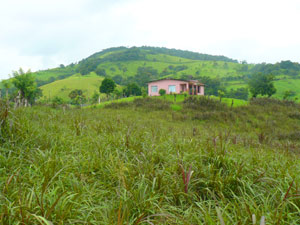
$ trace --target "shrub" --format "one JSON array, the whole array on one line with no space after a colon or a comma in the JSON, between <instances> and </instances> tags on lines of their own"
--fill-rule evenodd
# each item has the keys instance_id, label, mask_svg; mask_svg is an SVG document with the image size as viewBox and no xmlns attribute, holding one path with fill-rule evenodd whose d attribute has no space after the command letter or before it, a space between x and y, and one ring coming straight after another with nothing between
<instances>
[{"instance_id":1,"label":"shrub","mask_svg":"<svg viewBox=\"0 0 300 225\"><path fill-rule=\"evenodd\" d=\"M292 112L288 114L288 118L289 117L293 119L296 119L300 120L300 112Z\"/></svg>"},{"instance_id":2,"label":"shrub","mask_svg":"<svg viewBox=\"0 0 300 225\"><path fill-rule=\"evenodd\" d=\"M155 98L137 98L139 99L134 99L133 103L136 108L143 108L151 111L154 110L169 110L170 108L171 103L167 101L161 99Z\"/></svg>"},{"instance_id":3,"label":"shrub","mask_svg":"<svg viewBox=\"0 0 300 225\"><path fill-rule=\"evenodd\" d=\"M163 110L169 110L171 105L171 103L167 101L156 98L151 98L147 97L145 98L137 98L132 102L118 102L105 105L105 108L117 109L129 107L134 107L137 109L144 109L148 111Z\"/></svg>"},{"instance_id":4,"label":"shrub","mask_svg":"<svg viewBox=\"0 0 300 225\"><path fill-rule=\"evenodd\" d=\"M237 88L236 90L232 89L224 95L228 98L233 98L246 100L248 99L248 95L249 93L248 88Z\"/></svg>"},{"instance_id":5,"label":"shrub","mask_svg":"<svg viewBox=\"0 0 300 225\"><path fill-rule=\"evenodd\" d=\"M276 99L272 98L253 98L251 99L250 100L250 104L253 105L258 105L262 106L271 105L288 106L300 106L293 101L285 100Z\"/></svg>"},{"instance_id":6,"label":"shrub","mask_svg":"<svg viewBox=\"0 0 300 225\"><path fill-rule=\"evenodd\" d=\"M299 141L300 139L300 131L294 131L296 132L292 132L283 134L279 134L278 137L279 140L286 140L286 139L294 141Z\"/></svg>"},{"instance_id":7,"label":"shrub","mask_svg":"<svg viewBox=\"0 0 300 225\"><path fill-rule=\"evenodd\" d=\"M130 102L122 102L114 103L115 102L105 105L105 108L115 109L119 109L128 107L132 106L132 103Z\"/></svg>"},{"instance_id":8,"label":"shrub","mask_svg":"<svg viewBox=\"0 0 300 225\"><path fill-rule=\"evenodd\" d=\"M123 91L123 92L127 97L132 96L140 96L142 95L142 91L140 87L135 83L129 83L125 88Z\"/></svg>"},{"instance_id":9,"label":"shrub","mask_svg":"<svg viewBox=\"0 0 300 225\"><path fill-rule=\"evenodd\" d=\"M60 105L64 104L64 100L60 97L57 96L53 98L52 103L52 107L58 107L56 106Z\"/></svg>"},{"instance_id":10,"label":"shrub","mask_svg":"<svg viewBox=\"0 0 300 225\"><path fill-rule=\"evenodd\" d=\"M159 92L160 96L162 96L166 94L166 90L164 89L160 89Z\"/></svg>"},{"instance_id":11,"label":"shrub","mask_svg":"<svg viewBox=\"0 0 300 225\"><path fill-rule=\"evenodd\" d=\"M214 99L204 96L197 97L191 96L187 98L186 98L183 103L184 107L185 108L197 110L225 110L229 108L224 104Z\"/></svg>"}]
</instances>

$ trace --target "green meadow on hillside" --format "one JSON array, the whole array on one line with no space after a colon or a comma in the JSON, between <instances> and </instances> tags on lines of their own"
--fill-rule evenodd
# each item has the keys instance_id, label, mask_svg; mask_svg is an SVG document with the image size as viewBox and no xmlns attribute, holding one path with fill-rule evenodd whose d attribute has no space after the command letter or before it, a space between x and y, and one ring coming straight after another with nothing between
<instances>
[{"instance_id":1,"label":"green meadow on hillside","mask_svg":"<svg viewBox=\"0 0 300 225\"><path fill-rule=\"evenodd\" d=\"M40 80L45 81L52 78L60 79L64 79L65 77L70 76L74 74L76 74L76 65L72 66L74 67L70 66L61 68L56 68L40 71L34 73L37 79Z\"/></svg>"},{"instance_id":2,"label":"green meadow on hillside","mask_svg":"<svg viewBox=\"0 0 300 225\"><path fill-rule=\"evenodd\" d=\"M6 110L5 103L1 103L0 112L0 218L1 224L104 224L129 225L152 224L170 225L205 224L211 225L220 224L300 224L300 133L300 105L287 101L281 101L274 99L258 99L251 101L249 105L231 108L210 98L188 98L178 103L182 106L180 111L171 110L172 101L159 98L137 98L129 102L122 101L104 105L102 108L64 109L39 106ZM267 223L259 223L262 218Z\"/></svg>"},{"instance_id":3,"label":"green meadow on hillside","mask_svg":"<svg viewBox=\"0 0 300 225\"><path fill-rule=\"evenodd\" d=\"M183 75L194 75L196 74L202 76L222 77L231 76L236 76L241 75L237 71L240 65L235 63L227 63L228 67L224 67L225 62L219 62L207 61L202 62L193 60L186 60L183 62L178 59L177 58L178 62L170 61L167 60L161 56L162 60L160 61L144 61L144 60L125 62L121 62L117 63L107 62L100 65L97 67L100 68L105 69L107 76L112 77L116 75L120 75L125 77L128 76L132 76L136 74L139 67L152 67L158 71L158 73L163 73L165 70L167 75L162 75L161 78L170 76L175 78L179 78ZM169 69L169 66L173 66L175 67L179 65L186 66L187 68L183 70L178 72L174 72ZM126 73L121 69L126 68Z\"/></svg>"},{"instance_id":4,"label":"green meadow on hillside","mask_svg":"<svg viewBox=\"0 0 300 225\"><path fill-rule=\"evenodd\" d=\"M56 96L60 97L66 100L69 98L68 96L71 91L77 89L81 89L86 97L91 97L95 91L99 93L99 88L103 79L103 78L96 75L96 74L92 73L83 77L82 75L78 74L72 76L65 79L56 81L52 83L42 86L41 88L45 97L48 98L52 98Z\"/></svg>"},{"instance_id":5,"label":"green meadow on hillside","mask_svg":"<svg viewBox=\"0 0 300 225\"><path fill-rule=\"evenodd\" d=\"M295 95L292 96L292 98L298 98L299 101L300 99L300 79L284 79L274 82L274 84L277 90L277 92L274 96L282 99L285 91L291 91L295 92Z\"/></svg>"},{"instance_id":6,"label":"green meadow on hillside","mask_svg":"<svg viewBox=\"0 0 300 225\"><path fill-rule=\"evenodd\" d=\"M283 99L284 95L284 93L287 91L291 91L295 93L288 99L292 99L295 100L299 102L300 100L300 79L280 79L275 81L274 80L274 85L277 90L273 97L281 99ZM243 88L247 87L247 83L240 81L235 81L231 82L228 82L226 86L227 91L229 91L231 89Z\"/></svg>"}]
</instances>

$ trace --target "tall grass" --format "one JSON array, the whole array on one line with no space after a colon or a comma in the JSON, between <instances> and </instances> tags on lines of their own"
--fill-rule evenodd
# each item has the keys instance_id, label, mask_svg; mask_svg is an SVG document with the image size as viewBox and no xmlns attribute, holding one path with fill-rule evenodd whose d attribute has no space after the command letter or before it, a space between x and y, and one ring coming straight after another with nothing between
<instances>
[{"instance_id":1,"label":"tall grass","mask_svg":"<svg viewBox=\"0 0 300 225\"><path fill-rule=\"evenodd\" d=\"M300 192L299 187L300 177L299 140L286 138L279 136L299 131L300 126L298 118L290 115L299 112L298 105L289 106L273 103L262 106L258 104L234 108L225 106L219 110L208 108L205 113L215 115L204 119L194 119L200 108L192 108L175 112L170 110L170 105L160 100L139 99L123 107L107 107L100 109L68 109L64 110L42 107L24 108L9 112L5 120L9 121L5 129L10 134L4 137L0 145L0 224L260 224L300 224ZM155 104L160 105L154 110Z\"/></svg>"}]
</instances>

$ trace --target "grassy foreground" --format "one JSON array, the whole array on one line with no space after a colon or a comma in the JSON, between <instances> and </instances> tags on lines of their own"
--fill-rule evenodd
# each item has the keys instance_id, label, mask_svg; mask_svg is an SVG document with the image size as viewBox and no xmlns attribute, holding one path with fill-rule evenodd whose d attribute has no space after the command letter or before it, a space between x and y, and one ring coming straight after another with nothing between
<instances>
[{"instance_id":1,"label":"grassy foreground","mask_svg":"<svg viewBox=\"0 0 300 225\"><path fill-rule=\"evenodd\" d=\"M0 224L260 224L261 218L265 218L266 224L300 224L300 157L300 106L293 103L274 100L259 99L246 106L231 108L211 100L186 99L182 104L182 110L173 112L170 106L170 102L155 98L147 98L126 102L114 103L101 108L73 109L67 110L44 107L22 108L15 111L11 110L7 115L3 104L0 109Z\"/></svg>"}]
</instances>

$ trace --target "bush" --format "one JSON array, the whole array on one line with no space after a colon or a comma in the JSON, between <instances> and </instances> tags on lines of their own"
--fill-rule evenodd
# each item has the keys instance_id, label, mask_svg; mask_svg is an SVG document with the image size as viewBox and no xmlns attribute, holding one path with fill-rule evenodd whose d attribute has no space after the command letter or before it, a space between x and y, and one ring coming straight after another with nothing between
<instances>
[{"instance_id":1,"label":"bush","mask_svg":"<svg viewBox=\"0 0 300 225\"><path fill-rule=\"evenodd\" d=\"M123 91L123 92L127 97L132 96L140 96L142 95L142 91L140 87L135 83L129 83L125 88Z\"/></svg>"},{"instance_id":2,"label":"bush","mask_svg":"<svg viewBox=\"0 0 300 225\"><path fill-rule=\"evenodd\" d=\"M258 105L263 106L270 105L287 106L291 106L295 107L296 106L300 106L293 101L287 100L283 100L271 98L253 98L251 99L250 100L250 104L253 105Z\"/></svg>"},{"instance_id":3,"label":"bush","mask_svg":"<svg viewBox=\"0 0 300 225\"><path fill-rule=\"evenodd\" d=\"M300 120L300 112L291 112L293 113L289 113L288 116L289 117L293 119L297 119Z\"/></svg>"},{"instance_id":4,"label":"bush","mask_svg":"<svg viewBox=\"0 0 300 225\"><path fill-rule=\"evenodd\" d=\"M160 89L159 92L160 96L162 96L166 94L166 90L164 89Z\"/></svg>"},{"instance_id":5,"label":"bush","mask_svg":"<svg viewBox=\"0 0 300 225\"><path fill-rule=\"evenodd\" d=\"M156 98L152 98L148 97L146 98L142 98L134 99L133 103L136 108L142 108L146 109L150 111L155 110L169 110L170 108L171 103L167 101L160 99Z\"/></svg>"},{"instance_id":6,"label":"bush","mask_svg":"<svg viewBox=\"0 0 300 225\"><path fill-rule=\"evenodd\" d=\"M185 108L197 110L225 110L229 108L224 104L214 99L205 96L197 97L191 96L187 98L186 98L183 103L184 107Z\"/></svg>"},{"instance_id":7,"label":"bush","mask_svg":"<svg viewBox=\"0 0 300 225\"><path fill-rule=\"evenodd\" d=\"M168 101L162 100L162 99L146 97L147 98L137 98L132 102L118 102L105 105L105 108L117 109L129 107L133 107L137 109L146 109L147 111L166 110L170 110L171 103Z\"/></svg>"},{"instance_id":8,"label":"bush","mask_svg":"<svg viewBox=\"0 0 300 225\"><path fill-rule=\"evenodd\" d=\"M248 88L239 88L235 90L231 89L228 93L226 93L225 97L229 98L233 98L247 100L248 98L248 92L249 94Z\"/></svg>"},{"instance_id":9,"label":"bush","mask_svg":"<svg viewBox=\"0 0 300 225\"><path fill-rule=\"evenodd\" d=\"M128 107L132 106L132 103L130 102L122 102L114 103L115 102L105 105L105 108L114 109L119 109Z\"/></svg>"},{"instance_id":10,"label":"bush","mask_svg":"<svg viewBox=\"0 0 300 225\"><path fill-rule=\"evenodd\" d=\"M64 100L60 97L57 96L53 98L52 103L52 107L56 107L60 105L64 104Z\"/></svg>"},{"instance_id":11,"label":"bush","mask_svg":"<svg viewBox=\"0 0 300 225\"><path fill-rule=\"evenodd\" d=\"M278 137L279 140L284 140L288 139L286 140L299 141L300 139L300 131L294 131L296 132L292 132L284 134L279 134Z\"/></svg>"}]
</instances>

